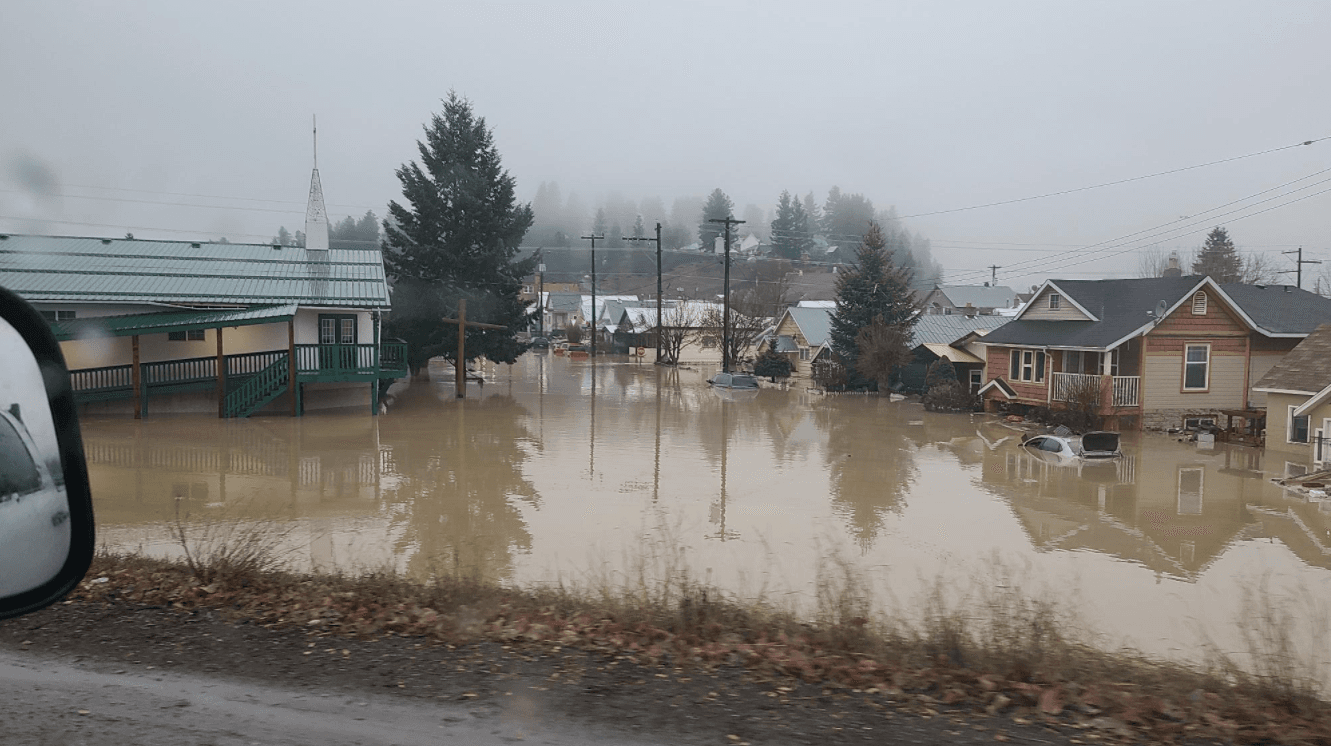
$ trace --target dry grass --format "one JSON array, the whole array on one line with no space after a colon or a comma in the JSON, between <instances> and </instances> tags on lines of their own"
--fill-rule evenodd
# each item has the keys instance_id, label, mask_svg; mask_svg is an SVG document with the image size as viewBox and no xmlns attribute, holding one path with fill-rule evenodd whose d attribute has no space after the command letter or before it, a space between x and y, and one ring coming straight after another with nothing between
<instances>
[{"instance_id":1,"label":"dry grass","mask_svg":"<svg viewBox=\"0 0 1331 746\"><path fill-rule=\"evenodd\" d=\"M170 530L172 538L183 554L184 562L194 576L204 585L226 580L232 581L259 574L274 573L288 568L288 562L294 550L289 540L297 524L255 518L243 519L217 515L197 517L183 509L178 498Z\"/></svg>"},{"instance_id":2,"label":"dry grass","mask_svg":"<svg viewBox=\"0 0 1331 746\"><path fill-rule=\"evenodd\" d=\"M633 657L644 663L694 667L742 665L756 678L796 678L916 707L954 706L1027 720L1052 719L1102 731L1106 736L1167 741L1206 736L1240 743L1281 742L1331 743L1331 707L1314 696L1312 672L1287 634L1294 617L1279 611L1270 597L1254 596L1254 607L1269 610L1267 620L1253 629L1254 666L1218 665L1208 671L1150 661L1130 652L1107 653L1087 643L1081 626L1053 595L1027 592L1016 580L1018 574L996 562L966 587L939 579L895 613L874 598L872 584L854 563L832 554L820 565L812 610L780 609L763 599L742 601L695 576L675 544L667 539L649 543L617 571L603 567L580 580L520 589L503 586L456 566L421 584L394 574L304 575L277 571L254 553L262 543L243 534L214 545L215 551L193 550L187 563L105 553L98 556L89 577L106 581L83 584L73 596L85 602L132 602L187 609L205 607L272 628L303 628L311 634L365 637L411 635L451 644L488 639L538 647L564 646Z\"/></svg>"}]
</instances>

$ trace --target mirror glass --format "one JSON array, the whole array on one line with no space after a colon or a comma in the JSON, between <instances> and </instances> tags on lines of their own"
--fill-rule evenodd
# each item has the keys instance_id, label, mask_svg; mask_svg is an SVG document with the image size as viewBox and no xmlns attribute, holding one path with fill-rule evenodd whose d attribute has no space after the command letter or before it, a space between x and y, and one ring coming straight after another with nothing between
<instances>
[{"instance_id":1,"label":"mirror glass","mask_svg":"<svg viewBox=\"0 0 1331 746\"><path fill-rule=\"evenodd\" d=\"M0 421L0 598L31 590L51 581L59 574L70 552L71 526L69 507L56 433L40 368L23 337L5 319L0 319Z\"/></svg>"}]
</instances>

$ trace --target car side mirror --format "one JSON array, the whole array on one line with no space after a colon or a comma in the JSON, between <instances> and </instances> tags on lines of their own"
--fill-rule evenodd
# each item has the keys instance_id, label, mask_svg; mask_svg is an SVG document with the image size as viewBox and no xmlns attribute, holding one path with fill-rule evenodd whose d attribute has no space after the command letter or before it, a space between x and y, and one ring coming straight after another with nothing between
<instances>
[{"instance_id":1,"label":"car side mirror","mask_svg":"<svg viewBox=\"0 0 1331 746\"><path fill-rule=\"evenodd\" d=\"M44 608L63 597L82 579L92 560L95 536L92 506L86 463L69 376L60 348L47 322L28 302L0 287L0 409L0 620Z\"/></svg>"}]
</instances>

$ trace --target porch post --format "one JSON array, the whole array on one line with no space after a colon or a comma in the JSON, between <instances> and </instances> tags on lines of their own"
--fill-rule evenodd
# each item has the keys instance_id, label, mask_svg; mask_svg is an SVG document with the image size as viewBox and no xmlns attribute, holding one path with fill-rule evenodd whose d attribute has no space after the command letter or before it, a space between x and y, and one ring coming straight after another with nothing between
<instances>
[{"instance_id":1,"label":"porch post","mask_svg":"<svg viewBox=\"0 0 1331 746\"><path fill-rule=\"evenodd\" d=\"M216 330L216 362L218 415L220 419L225 417L226 375L223 342L223 327L219 326Z\"/></svg>"},{"instance_id":2,"label":"porch post","mask_svg":"<svg viewBox=\"0 0 1331 746\"><path fill-rule=\"evenodd\" d=\"M288 391L290 399L290 416L297 417L297 410L296 389L298 385L297 374L296 349L294 335L294 316L288 320Z\"/></svg>"},{"instance_id":3,"label":"porch post","mask_svg":"<svg viewBox=\"0 0 1331 746\"><path fill-rule=\"evenodd\" d=\"M372 366L374 375L371 380L371 416L377 416L379 407L378 392L380 365L380 344L379 311L374 311L371 316L373 345L372 352Z\"/></svg>"},{"instance_id":4,"label":"porch post","mask_svg":"<svg viewBox=\"0 0 1331 746\"><path fill-rule=\"evenodd\" d=\"M141 393L140 339L138 335L132 335L132 378L134 419L142 419L142 409L143 403Z\"/></svg>"}]
</instances>

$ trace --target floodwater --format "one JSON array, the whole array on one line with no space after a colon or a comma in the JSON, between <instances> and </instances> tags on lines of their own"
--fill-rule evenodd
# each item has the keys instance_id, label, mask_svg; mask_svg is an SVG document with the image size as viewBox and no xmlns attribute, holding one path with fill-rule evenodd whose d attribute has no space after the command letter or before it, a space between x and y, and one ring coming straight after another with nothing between
<instances>
[{"instance_id":1,"label":"floodwater","mask_svg":"<svg viewBox=\"0 0 1331 746\"><path fill-rule=\"evenodd\" d=\"M712 370L670 370L619 360L580 361L531 353L514 365L486 368L488 382L456 400L447 368L435 370L433 383L398 384L388 413L373 419L363 413L223 420L209 418L89 419L83 428L102 543L164 556L180 554L171 529L179 521L201 537L235 521L275 528L297 566L348 571L389 568L421 578L462 571L522 584L559 581L587 584L687 569L695 578L778 603L807 599L830 558L856 565L887 603L909 608L920 589L939 579L960 585L997 577L1034 595L1051 593L1072 606L1104 646L1128 645L1153 654L1194 657L1204 637L1236 650L1235 620L1251 610L1240 589L1266 588L1282 609L1331 597L1331 501L1314 501L1270 481L1308 466L1245 447L1217 445L1210 450L1160 434L1125 434L1121 461L1080 466L1052 463L1019 447L1020 434L989 415L928 414L915 404L859 395L825 396L794 388L724 395L705 385Z\"/></svg>"}]
</instances>

